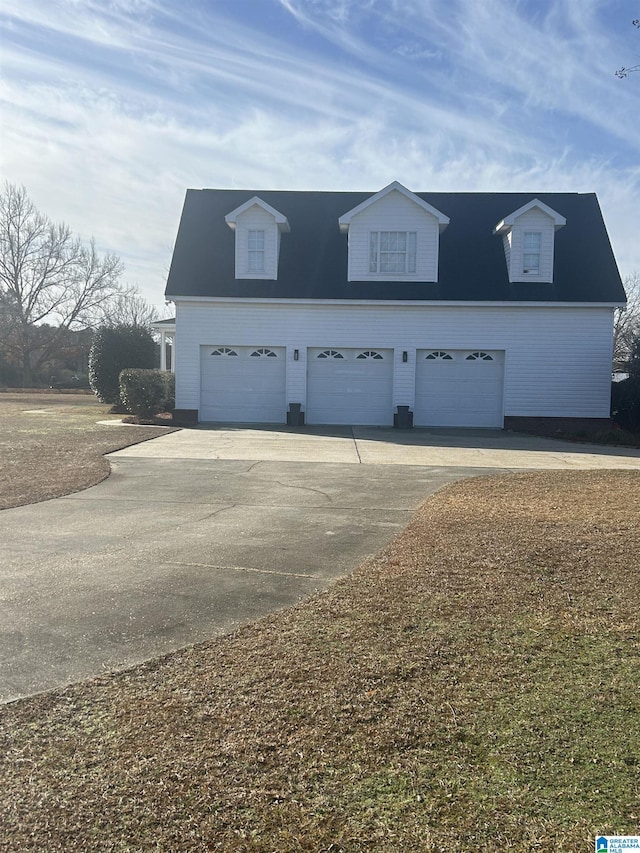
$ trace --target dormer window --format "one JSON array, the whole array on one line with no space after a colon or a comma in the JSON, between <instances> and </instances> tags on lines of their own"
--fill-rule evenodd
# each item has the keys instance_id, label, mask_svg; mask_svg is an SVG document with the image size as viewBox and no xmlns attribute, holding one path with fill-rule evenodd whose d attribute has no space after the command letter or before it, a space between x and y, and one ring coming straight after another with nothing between
<instances>
[{"instance_id":1,"label":"dormer window","mask_svg":"<svg viewBox=\"0 0 640 853\"><path fill-rule=\"evenodd\" d=\"M523 237L523 273L527 275L540 275L540 259L542 239L542 234L539 232L524 232Z\"/></svg>"},{"instance_id":2,"label":"dormer window","mask_svg":"<svg viewBox=\"0 0 640 853\"><path fill-rule=\"evenodd\" d=\"M553 283L555 232L566 224L566 218L536 198L529 202L504 218L494 229L494 233L502 237L506 263L510 282L533 281L543 283Z\"/></svg>"},{"instance_id":3,"label":"dormer window","mask_svg":"<svg viewBox=\"0 0 640 853\"><path fill-rule=\"evenodd\" d=\"M410 232L400 231L371 231L370 238L369 273L398 274L416 274L416 255L417 235L415 231Z\"/></svg>"},{"instance_id":4,"label":"dormer window","mask_svg":"<svg viewBox=\"0 0 640 853\"><path fill-rule=\"evenodd\" d=\"M265 234L264 230L252 230L248 230L248 270L251 272L264 272L265 268Z\"/></svg>"},{"instance_id":5,"label":"dormer window","mask_svg":"<svg viewBox=\"0 0 640 853\"><path fill-rule=\"evenodd\" d=\"M438 282L439 235L448 225L450 218L398 183L394 182L341 216L338 222L342 233L348 235L348 281Z\"/></svg>"},{"instance_id":6,"label":"dormer window","mask_svg":"<svg viewBox=\"0 0 640 853\"><path fill-rule=\"evenodd\" d=\"M281 234L290 231L288 218L258 197L254 196L225 216L225 221L235 233L235 279L258 279L273 280L277 279Z\"/></svg>"}]
</instances>

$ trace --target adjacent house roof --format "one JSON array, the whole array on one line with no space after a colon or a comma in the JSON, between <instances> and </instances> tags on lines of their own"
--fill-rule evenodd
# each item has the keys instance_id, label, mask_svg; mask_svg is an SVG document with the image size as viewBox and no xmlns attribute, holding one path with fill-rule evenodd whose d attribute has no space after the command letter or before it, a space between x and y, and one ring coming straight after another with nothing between
<instances>
[{"instance_id":1,"label":"adjacent house roof","mask_svg":"<svg viewBox=\"0 0 640 853\"><path fill-rule=\"evenodd\" d=\"M339 220L368 202L376 194L359 192L254 191L202 189L187 192L166 289L166 298L197 297L269 298L455 301L517 301L624 303L625 294L595 194L555 193L418 193L414 195L450 221L440 236L439 279L437 283L394 281L347 281L347 235L340 232ZM495 233L496 225L536 200L567 221L555 235L554 283L520 282L510 283L501 235ZM290 229L281 242L277 280L235 279L235 235L224 219L257 196L286 219Z\"/></svg>"}]
</instances>

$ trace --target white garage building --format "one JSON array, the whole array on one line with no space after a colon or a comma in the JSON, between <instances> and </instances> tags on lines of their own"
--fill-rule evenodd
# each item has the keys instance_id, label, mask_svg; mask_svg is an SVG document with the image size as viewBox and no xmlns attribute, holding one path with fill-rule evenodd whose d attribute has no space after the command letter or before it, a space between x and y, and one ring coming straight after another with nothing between
<instances>
[{"instance_id":1,"label":"white garage building","mask_svg":"<svg viewBox=\"0 0 640 853\"><path fill-rule=\"evenodd\" d=\"M596 197L592 194L413 193L396 182L375 194L271 191L188 190L165 294L176 306L175 357L177 417L185 421L403 426L502 427L510 418L605 419L609 416L613 313L626 300Z\"/></svg>"}]
</instances>

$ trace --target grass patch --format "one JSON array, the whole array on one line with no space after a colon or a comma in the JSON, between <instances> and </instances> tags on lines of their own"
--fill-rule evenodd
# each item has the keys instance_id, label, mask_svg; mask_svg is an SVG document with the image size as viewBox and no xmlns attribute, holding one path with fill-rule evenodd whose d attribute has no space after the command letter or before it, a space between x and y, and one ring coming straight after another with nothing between
<instances>
[{"instance_id":1,"label":"grass patch","mask_svg":"<svg viewBox=\"0 0 640 853\"><path fill-rule=\"evenodd\" d=\"M322 595L233 634L111 676L11 704L0 712L2 850L66 851L97 850L355 851L589 851L596 833L637 833L640 825L640 717L637 690L640 655L640 585L638 579L640 476L634 472L561 472L474 479L448 487L427 502L404 533L385 550Z\"/></svg>"},{"instance_id":2,"label":"grass patch","mask_svg":"<svg viewBox=\"0 0 640 853\"><path fill-rule=\"evenodd\" d=\"M109 475L109 465L103 455L171 431L163 428L100 425L98 420L112 420L117 424L121 418L109 415L109 406L99 403L94 395L78 394L8 392L0 394L0 509L29 504L72 493L96 484Z\"/></svg>"}]
</instances>

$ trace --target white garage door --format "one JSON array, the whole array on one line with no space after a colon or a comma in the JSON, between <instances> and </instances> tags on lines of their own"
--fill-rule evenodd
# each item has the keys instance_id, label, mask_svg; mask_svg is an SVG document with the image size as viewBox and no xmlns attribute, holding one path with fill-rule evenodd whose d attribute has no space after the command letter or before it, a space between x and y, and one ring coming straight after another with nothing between
<instances>
[{"instance_id":1,"label":"white garage door","mask_svg":"<svg viewBox=\"0 0 640 853\"><path fill-rule=\"evenodd\" d=\"M201 400L199 417L201 421L284 423L286 419L285 379L286 375L285 349L272 347L207 346L201 348Z\"/></svg>"},{"instance_id":2,"label":"white garage door","mask_svg":"<svg viewBox=\"0 0 640 853\"><path fill-rule=\"evenodd\" d=\"M306 422L313 424L393 425L392 395L393 371L393 351L386 349L344 349L320 348L308 350L308 384Z\"/></svg>"},{"instance_id":3,"label":"white garage door","mask_svg":"<svg viewBox=\"0 0 640 853\"><path fill-rule=\"evenodd\" d=\"M414 425L422 426L503 427L503 395L504 351L466 350L418 350L416 369L416 395L414 411Z\"/></svg>"}]
</instances>

